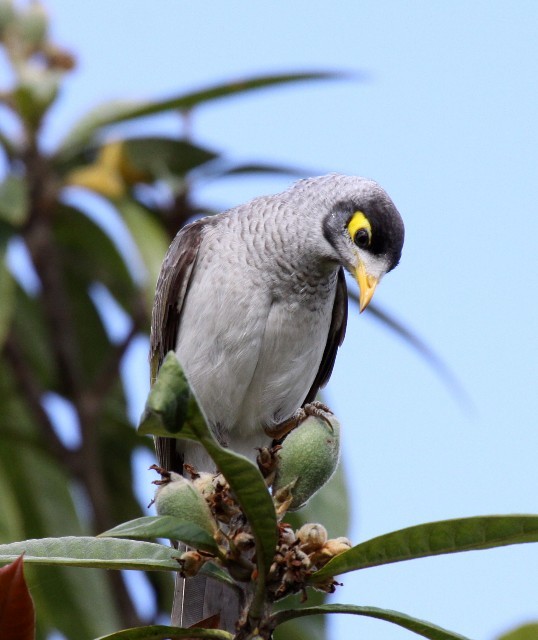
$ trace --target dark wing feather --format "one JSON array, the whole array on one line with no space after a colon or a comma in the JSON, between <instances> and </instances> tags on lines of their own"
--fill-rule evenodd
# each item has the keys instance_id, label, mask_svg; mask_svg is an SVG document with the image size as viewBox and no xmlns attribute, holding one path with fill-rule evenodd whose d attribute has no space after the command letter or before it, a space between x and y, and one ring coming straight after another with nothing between
<instances>
[{"instance_id":1,"label":"dark wing feather","mask_svg":"<svg viewBox=\"0 0 538 640\"><path fill-rule=\"evenodd\" d=\"M151 383L153 383L164 358L170 350L175 350L179 331L182 307L187 294L193 270L195 266L205 226L213 221L209 218L197 221L183 228L173 240L163 262L156 287L156 291L152 315L150 342ZM166 469L181 473L183 462L182 455L177 449L177 440L172 438L158 438L154 439L159 464Z\"/></svg>"},{"instance_id":2,"label":"dark wing feather","mask_svg":"<svg viewBox=\"0 0 538 640\"><path fill-rule=\"evenodd\" d=\"M311 388L304 402L306 404L314 401L319 391L328 381L331 375L339 346L343 343L347 324L348 304L347 287L344 272L342 268L339 269L332 316L327 341L318 372Z\"/></svg>"}]
</instances>

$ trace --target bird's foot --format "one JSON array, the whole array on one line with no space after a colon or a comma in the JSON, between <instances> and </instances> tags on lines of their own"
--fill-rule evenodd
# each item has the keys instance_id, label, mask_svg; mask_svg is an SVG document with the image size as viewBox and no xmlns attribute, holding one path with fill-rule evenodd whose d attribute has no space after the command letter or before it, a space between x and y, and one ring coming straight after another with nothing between
<instances>
[{"instance_id":1,"label":"bird's foot","mask_svg":"<svg viewBox=\"0 0 538 640\"><path fill-rule=\"evenodd\" d=\"M328 406L319 401L315 401L306 404L295 412L291 417L279 424L269 427L265 427L265 433L276 441L280 441L310 416L318 417L324 420L332 429L332 425L329 416L334 415Z\"/></svg>"},{"instance_id":2,"label":"bird's foot","mask_svg":"<svg viewBox=\"0 0 538 640\"><path fill-rule=\"evenodd\" d=\"M154 464L149 467L149 470L155 470L161 476L161 480L156 480L151 482L157 486L170 483L170 477L171 475L169 471L162 467L156 464Z\"/></svg>"},{"instance_id":3,"label":"bird's foot","mask_svg":"<svg viewBox=\"0 0 538 640\"><path fill-rule=\"evenodd\" d=\"M272 486L275 478L278 465L278 460L277 453L282 447L278 444L271 447L257 448L258 454L256 460L258 467L264 478L268 487Z\"/></svg>"},{"instance_id":4,"label":"bird's foot","mask_svg":"<svg viewBox=\"0 0 538 640\"><path fill-rule=\"evenodd\" d=\"M184 463L183 466L183 471L184 473L181 475L185 475L185 473L189 474L192 480L199 478L200 476L196 468L188 463Z\"/></svg>"},{"instance_id":5,"label":"bird's foot","mask_svg":"<svg viewBox=\"0 0 538 640\"><path fill-rule=\"evenodd\" d=\"M319 401L315 401L304 405L303 410L305 415L305 419L310 416L318 417L324 420L332 430L332 423L330 417L334 415L332 411L328 406L323 403Z\"/></svg>"}]
</instances>

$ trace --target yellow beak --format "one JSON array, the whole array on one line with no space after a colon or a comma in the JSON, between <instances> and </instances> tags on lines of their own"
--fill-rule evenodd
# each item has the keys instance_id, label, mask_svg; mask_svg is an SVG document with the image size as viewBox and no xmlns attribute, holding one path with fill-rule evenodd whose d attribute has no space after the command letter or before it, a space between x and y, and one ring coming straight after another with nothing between
<instances>
[{"instance_id":1,"label":"yellow beak","mask_svg":"<svg viewBox=\"0 0 538 640\"><path fill-rule=\"evenodd\" d=\"M361 313L369 304L374 294L379 279L367 273L363 263L360 261L355 273L355 277L360 287L359 308Z\"/></svg>"}]
</instances>

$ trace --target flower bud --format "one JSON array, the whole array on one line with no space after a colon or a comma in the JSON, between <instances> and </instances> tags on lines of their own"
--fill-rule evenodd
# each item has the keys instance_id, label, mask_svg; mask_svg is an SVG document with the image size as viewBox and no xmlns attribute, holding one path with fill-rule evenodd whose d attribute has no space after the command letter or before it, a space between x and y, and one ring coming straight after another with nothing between
<instances>
[{"instance_id":1,"label":"flower bud","mask_svg":"<svg viewBox=\"0 0 538 640\"><path fill-rule=\"evenodd\" d=\"M255 547L255 540L252 534L245 531L240 531L235 535L233 539L233 543L238 550L242 552L247 551Z\"/></svg>"},{"instance_id":2,"label":"flower bud","mask_svg":"<svg viewBox=\"0 0 538 640\"><path fill-rule=\"evenodd\" d=\"M320 488L324 486L333 474L339 461L339 445L340 425L334 417L330 416L330 424L322 418L315 416L310 416L287 436L277 454L279 460L275 481L273 485L273 492L277 493L280 489L295 482L291 491L293 498L289 510L296 510L303 506Z\"/></svg>"},{"instance_id":3,"label":"flower bud","mask_svg":"<svg viewBox=\"0 0 538 640\"><path fill-rule=\"evenodd\" d=\"M321 553L329 558L331 558L341 554L342 553L349 550L352 546L352 544L348 538L344 537L339 537L337 538L328 540L323 546Z\"/></svg>"},{"instance_id":4,"label":"flower bud","mask_svg":"<svg viewBox=\"0 0 538 640\"><path fill-rule=\"evenodd\" d=\"M300 528L297 532L297 537L300 542L300 548L307 553L318 550L328 541L328 533L324 526L320 524L308 523Z\"/></svg>"},{"instance_id":5,"label":"flower bud","mask_svg":"<svg viewBox=\"0 0 538 640\"><path fill-rule=\"evenodd\" d=\"M48 25L48 16L43 6L38 2L34 2L18 14L17 19L16 27L24 43L28 48L30 53L36 50L43 45L47 37Z\"/></svg>"}]
</instances>

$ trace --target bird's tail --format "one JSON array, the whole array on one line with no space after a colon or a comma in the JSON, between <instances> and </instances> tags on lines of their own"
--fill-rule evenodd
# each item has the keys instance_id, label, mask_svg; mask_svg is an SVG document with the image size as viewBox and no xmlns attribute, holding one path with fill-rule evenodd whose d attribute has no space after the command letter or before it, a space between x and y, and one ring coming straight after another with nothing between
<instances>
[{"instance_id":1,"label":"bird's tail","mask_svg":"<svg viewBox=\"0 0 538 640\"><path fill-rule=\"evenodd\" d=\"M176 579L172 615L172 625L187 628L200 625L205 627L204 622L210 619L216 618L218 628L232 633L236 632L236 624L239 618L241 610L241 603L237 593L222 583L203 575L199 575L185 579L177 575Z\"/></svg>"}]
</instances>

